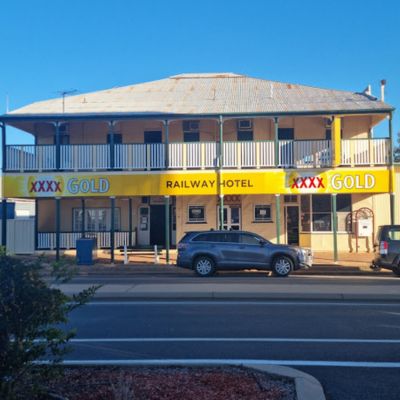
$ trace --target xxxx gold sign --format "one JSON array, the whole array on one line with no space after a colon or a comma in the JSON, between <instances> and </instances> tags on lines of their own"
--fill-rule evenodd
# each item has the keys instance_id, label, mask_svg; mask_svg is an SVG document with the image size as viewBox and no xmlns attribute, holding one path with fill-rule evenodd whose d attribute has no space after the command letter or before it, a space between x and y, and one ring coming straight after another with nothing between
<instances>
[{"instance_id":1,"label":"xxxx gold sign","mask_svg":"<svg viewBox=\"0 0 400 400\"><path fill-rule=\"evenodd\" d=\"M27 198L50 197L72 197L125 196L194 195L216 195L222 193L228 195L251 194L290 194L323 193L379 193L390 192L390 171L386 169L371 169L361 170L336 168L332 170L298 170L292 171L284 170L254 171L226 171L220 175L214 171L134 173L95 173L88 175L81 173L35 174L8 174L3 177L4 187L4 197L20 197Z\"/></svg>"}]
</instances>

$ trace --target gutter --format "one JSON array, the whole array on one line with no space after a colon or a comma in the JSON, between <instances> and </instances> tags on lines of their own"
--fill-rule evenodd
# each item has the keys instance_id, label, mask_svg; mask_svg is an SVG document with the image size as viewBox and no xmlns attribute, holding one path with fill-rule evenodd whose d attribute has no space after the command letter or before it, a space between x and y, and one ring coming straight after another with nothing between
<instances>
[{"instance_id":1,"label":"gutter","mask_svg":"<svg viewBox=\"0 0 400 400\"><path fill-rule=\"evenodd\" d=\"M159 113L155 112L147 113L94 113L42 114L4 114L0 116L0 121L5 123L8 122L31 121L41 121L45 122L59 120L59 121L78 120L129 120L158 119L162 120L169 119L218 119L221 115L225 118L244 118L267 117L304 116L350 115L381 114L387 114L394 111L395 107L388 107L390 108L351 110L328 110L312 111L278 112L256 113L230 113L190 114L168 113Z\"/></svg>"}]
</instances>

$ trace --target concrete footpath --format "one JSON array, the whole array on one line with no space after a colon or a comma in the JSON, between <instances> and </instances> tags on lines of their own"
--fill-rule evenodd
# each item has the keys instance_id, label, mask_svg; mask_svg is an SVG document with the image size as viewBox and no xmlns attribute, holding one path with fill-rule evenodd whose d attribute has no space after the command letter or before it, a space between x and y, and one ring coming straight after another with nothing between
<instances>
[{"instance_id":1,"label":"concrete footpath","mask_svg":"<svg viewBox=\"0 0 400 400\"><path fill-rule=\"evenodd\" d=\"M192 299L270 299L281 300L294 299L313 300L317 299L326 300L365 300L400 301L400 279L389 273L380 275L375 279L368 276L304 276L294 275L287 278L276 278L258 273L253 279L249 279L251 272L231 275L225 274L210 278L195 277L192 271L186 271L184 279L180 276L173 275L178 272L169 272L170 276L162 275L159 270L157 280L154 276L154 272L146 276L141 273L126 275L121 279L110 279L107 283L107 276L99 274L97 278L101 278L102 286L98 289L95 299ZM81 277L78 281L56 286L70 296L90 286L96 279L96 275L90 275L85 278ZM171 268L164 265L163 269Z\"/></svg>"},{"instance_id":2,"label":"concrete footpath","mask_svg":"<svg viewBox=\"0 0 400 400\"><path fill-rule=\"evenodd\" d=\"M277 284L247 284L239 283L235 284L229 283L190 283L180 284L176 283L162 284L106 284L99 288L94 299L145 299L149 300L164 299L266 299L283 300L294 299L313 300L317 299L326 300L361 300L400 301L400 281L394 281L394 285L359 285L323 284L311 285L299 283ZM72 283L57 286L66 294L72 295L90 286L90 284Z\"/></svg>"}]
</instances>

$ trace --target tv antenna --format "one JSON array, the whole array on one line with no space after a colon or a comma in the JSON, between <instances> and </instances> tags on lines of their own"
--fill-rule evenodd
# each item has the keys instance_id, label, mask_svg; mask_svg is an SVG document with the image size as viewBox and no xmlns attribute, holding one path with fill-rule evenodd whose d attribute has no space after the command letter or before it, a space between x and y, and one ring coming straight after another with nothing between
<instances>
[{"instance_id":1,"label":"tv antenna","mask_svg":"<svg viewBox=\"0 0 400 400\"><path fill-rule=\"evenodd\" d=\"M59 93L62 97L62 111L64 114L65 110L65 97L74 93L78 92L78 90L76 89L71 89L67 90L64 90L56 92Z\"/></svg>"}]
</instances>

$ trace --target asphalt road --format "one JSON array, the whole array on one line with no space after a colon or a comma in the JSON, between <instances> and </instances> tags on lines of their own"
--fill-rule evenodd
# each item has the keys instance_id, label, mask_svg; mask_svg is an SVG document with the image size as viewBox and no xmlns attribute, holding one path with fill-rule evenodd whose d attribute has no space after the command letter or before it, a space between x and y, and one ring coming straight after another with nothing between
<instances>
[{"instance_id":1,"label":"asphalt road","mask_svg":"<svg viewBox=\"0 0 400 400\"><path fill-rule=\"evenodd\" d=\"M103 302L97 301L74 312L71 316L70 326L77 329L77 336L73 343L74 350L67 358L70 362L133 363L154 362L158 363L203 362L208 364L226 362L288 365L310 373L320 380L329 400L363 399L368 400L384 399L389 400L400 400L400 303L340 302L224 301L131 301L125 302L117 301Z\"/></svg>"}]
</instances>

